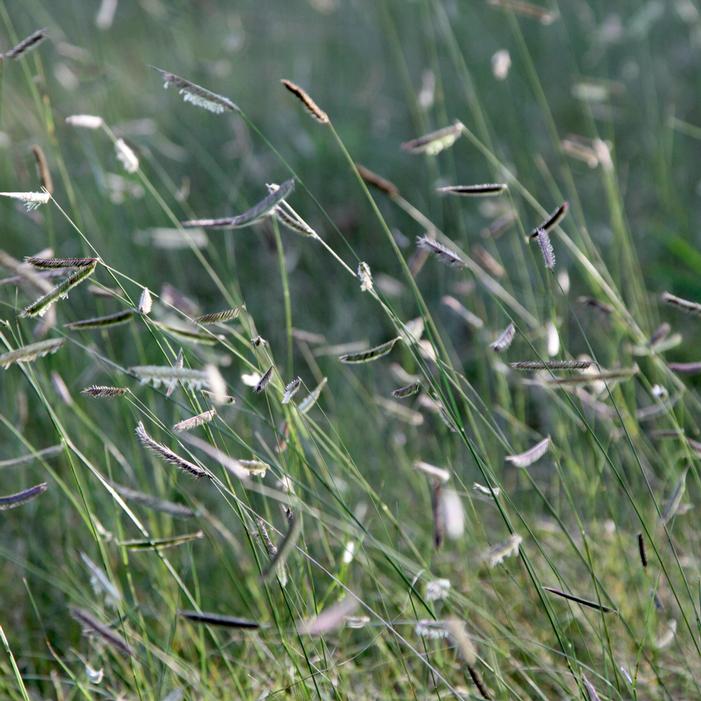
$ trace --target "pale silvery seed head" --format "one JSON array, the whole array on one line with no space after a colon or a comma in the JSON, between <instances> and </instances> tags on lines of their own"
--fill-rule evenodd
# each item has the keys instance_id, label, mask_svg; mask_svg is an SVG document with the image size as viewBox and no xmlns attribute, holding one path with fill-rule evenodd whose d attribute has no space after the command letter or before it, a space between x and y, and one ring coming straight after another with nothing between
<instances>
[{"instance_id":1,"label":"pale silvery seed head","mask_svg":"<svg viewBox=\"0 0 701 701\"><path fill-rule=\"evenodd\" d=\"M44 192L0 192L0 196L17 199L24 203L27 211L32 211L42 204L46 204L50 199L50 194L46 191Z\"/></svg>"},{"instance_id":2,"label":"pale silvery seed head","mask_svg":"<svg viewBox=\"0 0 701 701\"><path fill-rule=\"evenodd\" d=\"M104 673L103 668L93 669L86 661L85 666L86 675L90 683L97 685L99 685L103 679Z\"/></svg>"},{"instance_id":3,"label":"pale silvery seed head","mask_svg":"<svg viewBox=\"0 0 701 701\"><path fill-rule=\"evenodd\" d=\"M358 266L357 273L361 283L361 291L366 292L372 292L373 288L373 282L370 268L366 262L360 262Z\"/></svg>"},{"instance_id":4,"label":"pale silvery seed head","mask_svg":"<svg viewBox=\"0 0 701 701\"><path fill-rule=\"evenodd\" d=\"M356 546L356 541L348 541L345 546L342 556L342 564L350 564L354 558Z\"/></svg>"},{"instance_id":5,"label":"pale silvery seed head","mask_svg":"<svg viewBox=\"0 0 701 701\"><path fill-rule=\"evenodd\" d=\"M102 117L94 115L82 114L68 116L65 121L68 125L80 128L93 129L98 129L104 126L104 121Z\"/></svg>"},{"instance_id":6,"label":"pale silvery seed head","mask_svg":"<svg viewBox=\"0 0 701 701\"><path fill-rule=\"evenodd\" d=\"M547 332L547 351L549 356L552 357L558 355L560 348L560 341L557 329L552 322L548 322L546 326Z\"/></svg>"},{"instance_id":7,"label":"pale silvery seed head","mask_svg":"<svg viewBox=\"0 0 701 701\"><path fill-rule=\"evenodd\" d=\"M134 151L128 146L124 140L120 138L115 143L115 147L117 158L119 159L127 173L133 174L139 170L139 161Z\"/></svg>"},{"instance_id":8,"label":"pale silvery seed head","mask_svg":"<svg viewBox=\"0 0 701 701\"><path fill-rule=\"evenodd\" d=\"M179 91L179 93L185 102L187 102L216 114L222 114L225 110L224 106L212 100L210 100L200 95L198 95L184 88Z\"/></svg>"},{"instance_id":9,"label":"pale silvery seed head","mask_svg":"<svg viewBox=\"0 0 701 701\"><path fill-rule=\"evenodd\" d=\"M563 294L568 295L570 288L570 279L567 271L564 270L559 273L557 278L559 287L561 288Z\"/></svg>"},{"instance_id":10,"label":"pale silvery seed head","mask_svg":"<svg viewBox=\"0 0 701 701\"><path fill-rule=\"evenodd\" d=\"M218 368L214 364L210 364L205 367L205 371L207 379L207 384L212 394L212 398L215 404L220 405L225 404L227 400L227 390L226 383Z\"/></svg>"},{"instance_id":11,"label":"pale silvery seed head","mask_svg":"<svg viewBox=\"0 0 701 701\"><path fill-rule=\"evenodd\" d=\"M440 578L428 582L426 586L426 592L425 597L427 602L444 600L448 595L451 585L450 581L448 579Z\"/></svg>"},{"instance_id":12,"label":"pale silvery seed head","mask_svg":"<svg viewBox=\"0 0 701 701\"><path fill-rule=\"evenodd\" d=\"M417 622L415 626L415 634L419 637L431 639L440 639L448 637L449 633L445 628L442 621L436 621L428 619L422 619Z\"/></svg>"},{"instance_id":13,"label":"pale silvery seed head","mask_svg":"<svg viewBox=\"0 0 701 701\"><path fill-rule=\"evenodd\" d=\"M666 622L664 629L656 639L654 644L655 648L659 650L669 646L674 639L677 629L677 623L675 619L671 619Z\"/></svg>"},{"instance_id":14,"label":"pale silvery seed head","mask_svg":"<svg viewBox=\"0 0 701 701\"><path fill-rule=\"evenodd\" d=\"M257 372L253 372L251 373L244 373L241 375L241 379L244 385L248 387L255 387L259 382L261 378L261 374Z\"/></svg>"},{"instance_id":15,"label":"pale silvery seed head","mask_svg":"<svg viewBox=\"0 0 701 701\"><path fill-rule=\"evenodd\" d=\"M95 24L98 29L103 30L109 29L112 25L114 17L118 4L118 0L102 0L101 4L95 19Z\"/></svg>"},{"instance_id":16,"label":"pale silvery seed head","mask_svg":"<svg viewBox=\"0 0 701 701\"><path fill-rule=\"evenodd\" d=\"M497 497L500 493L500 488L495 486L491 487L480 484L476 482L473 485L473 490L481 494L492 497L492 496Z\"/></svg>"},{"instance_id":17,"label":"pale silvery seed head","mask_svg":"<svg viewBox=\"0 0 701 701\"><path fill-rule=\"evenodd\" d=\"M418 470L422 471L430 477L437 480L442 483L449 481L450 477L450 472L447 470L423 461L416 461L413 466Z\"/></svg>"},{"instance_id":18,"label":"pale silvery seed head","mask_svg":"<svg viewBox=\"0 0 701 701\"><path fill-rule=\"evenodd\" d=\"M503 49L498 51L493 55L491 60L492 66L492 70L494 77L498 80L504 80L508 75L511 65L511 57L508 50Z\"/></svg>"},{"instance_id":19,"label":"pale silvery seed head","mask_svg":"<svg viewBox=\"0 0 701 701\"><path fill-rule=\"evenodd\" d=\"M522 542L522 537L517 534L512 534L507 540L494 546L487 551L485 557L490 567L494 567L503 562L505 558L518 555L520 545Z\"/></svg>"},{"instance_id":20,"label":"pale silvery seed head","mask_svg":"<svg viewBox=\"0 0 701 701\"><path fill-rule=\"evenodd\" d=\"M345 620L346 622L346 627L353 629L360 629L364 627L370 622L370 618L367 616L347 616Z\"/></svg>"},{"instance_id":21,"label":"pale silvery seed head","mask_svg":"<svg viewBox=\"0 0 701 701\"><path fill-rule=\"evenodd\" d=\"M668 396L668 392L666 388L656 383L651 390L652 395L657 399L663 399Z\"/></svg>"},{"instance_id":22,"label":"pale silvery seed head","mask_svg":"<svg viewBox=\"0 0 701 701\"><path fill-rule=\"evenodd\" d=\"M441 492L441 497L440 497L446 535L453 540L459 539L463 536L465 524L465 517L462 502L457 492L451 489L446 489Z\"/></svg>"},{"instance_id":23,"label":"pale silvery seed head","mask_svg":"<svg viewBox=\"0 0 701 701\"><path fill-rule=\"evenodd\" d=\"M540 247L544 262L546 268L550 270L554 269L556 262L554 251L550 238L546 230L542 229L538 229L537 234L537 240L539 247Z\"/></svg>"},{"instance_id":24,"label":"pale silvery seed head","mask_svg":"<svg viewBox=\"0 0 701 701\"><path fill-rule=\"evenodd\" d=\"M609 172L613 171L614 166L612 161L610 147L608 143L598 138L593 140L593 148L597 158L598 163L599 163L604 171Z\"/></svg>"},{"instance_id":25,"label":"pale silvery seed head","mask_svg":"<svg viewBox=\"0 0 701 701\"><path fill-rule=\"evenodd\" d=\"M152 306L152 298L148 289L146 288L142 291L138 305L138 311L142 314L147 315L151 312Z\"/></svg>"},{"instance_id":26,"label":"pale silvery seed head","mask_svg":"<svg viewBox=\"0 0 701 701\"><path fill-rule=\"evenodd\" d=\"M277 481L277 486L279 489L287 494L294 494L294 484L288 476L284 475Z\"/></svg>"}]
</instances>

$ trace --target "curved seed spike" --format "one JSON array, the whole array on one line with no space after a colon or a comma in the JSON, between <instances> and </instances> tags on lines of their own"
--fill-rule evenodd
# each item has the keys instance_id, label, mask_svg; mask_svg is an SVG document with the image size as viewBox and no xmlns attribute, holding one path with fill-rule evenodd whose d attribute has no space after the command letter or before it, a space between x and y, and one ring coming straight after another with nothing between
<instances>
[{"instance_id":1,"label":"curved seed spike","mask_svg":"<svg viewBox=\"0 0 701 701\"><path fill-rule=\"evenodd\" d=\"M173 430L177 432L188 431L192 429L211 422L217 414L216 409L211 409L181 421L173 425Z\"/></svg>"},{"instance_id":2,"label":"curved seed spike","mask_svg":"<svg viewBox=\"0 0 701 701\"><path fill-rule=\"evenodd\" d=\"M208 377L205 371L182 367L160 366L132 366L127 370L138 377L142 383L150 383L157 387L164 383L168 386L175 382L180 382L187 387L197 389L208 386Z\"/></svg>"},{"instance_id":3,"label":"curved seed spike","mask_svg":"<svg viewBox=\"0 0 701 701\"><path fill-rule=\"evenodd\" d=\"M391 197L399 194L399 189L395 184L379 175L363 165L356 163L357 170L362 179L368 184Z\"/></svg>"},{"instance_id":4,"label":"curved seed spike","mask_svg":"<svg viewBox=\"0 0 701 701\"><path fill-rule=\"evenodd\" d=\"M40 29L29 35L8 51L1 55L2 59L18 59L26 52L36 47L46 39L48 35L46 29Z\"/></svg>"},{"instance_id":5,"label":"curved seed spike","mask_svg":"<svg viewBox=\"0 0 701 701\"><path fill-rule=\"evenodd\" d=\"M455 122L454 124L401 144L402 149L412 154L424 154L432 156L437 154L453 145L461 135L464 126L459 122Z\"/></svg>"},{"instance_id":6,"label":"curved seed spike","mask_svg":"<svg viewBox=\"0 0 701 701\"><path fill-rule=\"evenodd\" d=\"M239 305L239 306L221 311L201 315L195 318L196 322L204 325L222 323L234 320L238 317L241 311L244 307L244 305Z\"/></svg>"},{"instance_id":7,"label":"curved seed spike","mask_svg":"<svg viewBox=\"0 0 701 701\"><path fill-rule=\"evenodd\" d=\"M32 146L32 152L35 158L37 169L42 186L49 194L53 194L54 188L53 181L46 157L43 150L39 145L36 144Z\"/></svg>"},{"instance_id":8,"label":"curved seed spike","mask_svg":"<svg viewBox=\"0 0 701 701\"><path fill-rule=\"evenodd\" d=\"M25 262L39 269L74 268L78 268L87 267L98 262L98 258L47 258L35 256L25 257Z\"/></svg>"},{"instance_id":9,"label":"curved seed spike","mask_svg":"<svg viewBox=\"0 0 701 701\"><path fill-rule=\"evenodd\" d=\"M168 448L164 445L157 442L149 436L141 420L135 430L138 439L144 446L167 462L198 478L208 475L207 471L195 464L181 457Z\"/></svg>"},{"instance_id":10,"label":"curved seed spike","mask_svg":"<svg viewBox=\"0 0 701 701\"><path fill-rule=\"evenodd\" d=\"M313 390L298 404L298 409L302 415L308 413L318 400L324 387L327 383L327 379L325 376L314 390Z\"/></svg>"},{"instance_id":11,"label":"curved seed spike","mask_svg":"<svg viewBox=\"0 0 701 701\"><path fill-rule=\"evenodd\" d=\"M330 120L328 116L316 103L303 88L289 80L283 78L281 82L285 88L298 98L312 117L321 124L328 124Z\"/></svg>"},{"instance_id":12,"label":"curved seed spike","mask_svg":"<svg viewBox=\"0 0 701 701\"><path fill-rule=\"evenodd\" d=\"M96 267L97 263L96 261L86 266L80 268L58 285L27 307L20 313L20 317L30 317L43 316L50 307L60 299L67 297L70 290L71 290L92 275Z\"/></svg>"},{"instance_id":13,"label":"curved seed spike","mask_svg":"<svg viewBox=\"0 0 701 701\"><path fill-rule=\"evenodd\" d=\"M242 228L253 224L271 213L273 209L293 191L295 183L293 178L281 184L278 189L271 193L252 208L241 214L233 217L214 219L188 220L182 222L182 226L186 228L196 227L222 229L231 229Z\"/></svg>"},{"instance_id":14,"label":"curved seed spike","mask_svg":"<svg viewBox=\"0 0 701 701\"><path fill-rule=\"evenodd\" d=\"M401 337L397 337L375 347L356 353L348 353L340 356L339 359L342 363L349 364L357 364L370 362L378 359L390 353Z\"/></svg>"},{"instance_id":15,"label":"curved seed spike","mask_svg":"<svg viewBox=\"0 0 701 701\"><path fill-rule=\"evenodd\" d=\"M282 399L282 404L286 404L290 402L293 397L298 391L300 389L302 381L300 377L296 377L286 386L284 391L284 395Z\"/></svg>"},{"instance_id":16,"label":"curved seed spike","mask_svg":"<svg viewBox=\"0 0 701 701\"><path fill-rule=\"evenodd\" d=\"M64 345L65 339L59 338L57 339L50 339L27 345L18 348L0 355L0 367L6 369L14 364L31 362L41 357L54 353Z\"/></svg>"},{"instance_id":17,"label":"curved seed spike","mask_svg":"<svg viewBox=\"0 0 701 701\"><path fill-rule=\"evenodd\" d=\"M538 244L541 250L545 266L549 270L553 270L556 263L555 253L549 236L546 230L542 228L538 230L536 235Z\"/></svg>"},{"instance_id":18,"label":"curved seed spike","mask_svg":"<svg viewBox=\"0 0 701 701\"><path fill-rule=\"evenodd\" d=\"M458 254L436 240L425 235L416 238L416 243L419 248L427 251L435 255L444 263L451 266L461 268L466 266L465 262Z\"/></svg>"},{"instance_id":19,"label":"curved seed spike","mask_svg":"<svg viewBox=\"0 0 701 701\"><path fill-rule=\"evenodd\" d=\"M127 393L128 389L126 388L111 386L104 386L92 385L80 391L81 393L96 398L116 398L114 397L122 396Z\"/></svg>"},{"instance_id":20,"label":"curved seed spike","mask_svg":"<svg viewBox=\"0 0 701 701\"><path fill-rule=\"evenodd\" d=\"M547 437L523 453L511 455L506 457L507 461L520 468L526 468L538 461L549 450L550 444L550 438Z\"/></svg>"},{"instance_id":21,"label":"curved seed spike","mask_svg":"<svg viewBox=\"0 0 701 701\"><path fill-rule=\"evenodd\" d=\"M500 353L509 348L515 336L515 327L513 323L510 323L504 331L500 335L495 342L491 343L491 347L495 352Z\"/></svg>"},{"instance_id":22,"label":"curved seed spike","mask_svg":"<svg viewBox=\"0 0 701 701\"><path fill-rule=\"evenodd\" d=\"M392 395L395 399L402 399L410 397L415 395L420 391L422 386L420 381L418 382L411 383L399 388L393 390Z\"/></svg>"},{"instance_id":23,"label":"curved seed spike","mask_svg":"<svg viewBox=\"0 0 701 701\"><path fill-rule=\"evenodd\" d=\"M508 188L507 183L488 183L486 184L464 185L445 186L436 188L437 192L444 194L473 197L496 195L504 193Z\"/></svg>"},{"instance_id":24,"label":"curved seed spike","mask_svg":"<svg viewBox=\"0 0 701 701\"><path fill-rule=\"evenodd\" d=\"M279 567L285 563L293 550L300 535L302 530L302 519L300 515L293 515L288 530L283 539L275 555L261 575L261 581L269 581L272 575L276 573Z\"/></svg>"},{"instance_id":25,"label":"curved seed spike","mask_svg":"<svg viewBox=\"0 0 701 701\"><path fill-rule=\"evenodd\" d=\"M12 509L22 505L35 498L46 491L48 488L48 484L44 482L14 494L0 497L0 511Z\"/></svg>"},{"instance_id":26,"label":"curved seed spike","mask_svg":"<svg viewBox=\"0 0 701 701\"><path fill-rule=\"evenodd\" d=\"M72 607L70 610L72 617L82 625L85 631L95 635L114 648L126 656L133 656L134 652L123 637L95 618L87 611L83 609Z\"/></svg>"},{"instance_id":27,"label":"curved seed spike","mask_svg":"<svg viewBox=\"0 0 701 701\"><path fill-rule=\"evenodd\" d=\"M661 300L665 303L674 306L687 313L695 315L701 315L701 304L678 297L668 292L664 292L661 296Z\"/></svg>"},{"instance_id":28,"label":"curved seed spike","mask_svg":"<svg viewBox=\"0 0 701 701\"><path fill-rule=\"evenodd\" d=\"M103 316L68 323L63 326L72 330L87 330L102 329L119 325L126 323L131 320L134 314L134 309L127 309Z\"/></svg>"},{"instance_id":29,"label":"curved seed spike","mask_svg":"<svg viewBox=\"0 0 701 701\"><path fill-rule=\"evenodd\" d=\"M251 620L214 613L192 611L186 610L179 610L177 614L193 622L202 624L222 626L232 628L256 629L260 627L259 623Z\"/></svg>"},{"instance_id":30,"label":"curved seed spike","mask_svg":"<svg viewBox=\"0 0 701 701\"><path fill-rule=\"evenodd\" d=\"M689 468L688 467L684 469L663 509L661 517L662 523L666 525L674 516L677 513L686 489L686 479Z\"/></svg>"},{"instance_id":31,"label":"curved seed spike","mask_svg":"<svg viewBox=\"0 0 701 701\"><path fill-rule=\"evenodd\" d=\"M233 111L240 112L239 108L228 98L224 97L175 74L163 70L154 66L150 66L160 73L164 80L164 86L166 89L171 85L177 88L184 101L207 110L216 114L220 114L226 111Z\"/></svg>"},{"instance_id":32,"label":"curved seed spike","mask_svg":"<svg viewBox=\"0 0 701 701\"><path fill-rule=\"evenodd\" d=\"M509 366L518 370L540 370L544 369L553 370L582 370L587 369L592 366L593 361L589 360L554 360L542 361L536 360L534 361L520 361L509 363Z\"/></svg>"},{"instance_id":33,"label":"curved seed spike","mask_svg":"<svg viewBox=\"0 0 701 701\"><path fill-rule=\"evenodd\" d=\"M600 604L596 602L573 595L552 587L544 586L543 589L551 593L590 608L596 609L605 613L616 613L616 609L611 608Z\"/></svg>"},{"instance_id":34,"label":"curved seed spike","mask_svg":"<svg viewBox=\"0 0 701 701\"><path fill-rule=\"evenodd\" d=\"M567 214L569 207L569 203L565 201L540 225L533 230L530 236L532 238L537 238L539 230L543 230L547 232L558 224Z\"/></svg>"},{"instance_id":35,"label":"curved seed spike","mask_svg":"<svg viewBox=\"0 0 701 701\"><path fill-rule=\"evenodd\" d=\"M254 393L262 393L266 388L270 382L272 378L272 374L275 366L270 366L266 372L262 376L254 388Z\"/></svg>"},{"instance_id":36,"label":"curved seed spike","mask_svg":"<svg viewBox=\"0 0 701 701\"><path fill-rule=\"evenodd\" d=\"M204 536L204 532L200 530L193 533L170 537L151 539L141 539L122 541L117 544L127 549L140 551L147 550L159 550L178 546L189 543L195 540L201 540Z\"/></svg>"}]
</instances>

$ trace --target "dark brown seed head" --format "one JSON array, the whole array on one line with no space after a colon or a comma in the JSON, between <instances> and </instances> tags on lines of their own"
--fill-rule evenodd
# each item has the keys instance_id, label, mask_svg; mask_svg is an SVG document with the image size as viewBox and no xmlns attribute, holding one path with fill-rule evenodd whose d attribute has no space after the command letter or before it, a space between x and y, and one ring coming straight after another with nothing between
<instances>
[{"instance_id":1,"label":"dark brown seed head","mask_svg":"<svg viewBox=\"0 0 701 701\"><path fill-rule=\"evenodd\" d=\"M368 184L383 192L391 197L399 194L399 189L395 184L360 164L356 164L356 167L361 178Z\"/></svg>"},{"instance_id":2,"label":"dark brown seed head","mask_svg":"<svg viewBox=\"0 0 701 701\"><path fill-rule=\"evenodd\" d=\"M330 121L328 116L314 101L304 89L291 81L286 79L282 79L281 82L287 90L297 97L315 120L322 124L328 124Z\"/></svg>"}]
</instances>

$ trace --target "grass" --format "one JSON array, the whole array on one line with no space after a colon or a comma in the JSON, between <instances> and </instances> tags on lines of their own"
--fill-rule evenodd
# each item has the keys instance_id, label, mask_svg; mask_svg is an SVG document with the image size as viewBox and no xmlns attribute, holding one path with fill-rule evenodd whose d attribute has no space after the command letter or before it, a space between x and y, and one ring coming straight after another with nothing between
<instances>
[{"instance_id":1,"label":"grass","mask_svg":"<svg viewBox=\"0 0 701 701\"><path fill-rule=\"evenodd\" d=\"M696 361L697 318L661 300L665 291L695 303L701 299L696 243L699 121L693 97L700 17L691 4L628 3L618 10L603 2L549 3L558 16L550 25L492 3L380 0L366 6L323 0L304 2L119 3L111 26L95 28L95 8L77 0L0 5L4 50L44 26L50 38L0 65L0 192L40 192L32 147L40 146L55 185L50 201L28 212L17 199L3 198L0 352L5 360L0 387L0 496L23 502L0 512L0 695L4 700L305 698L682 699L700 696L701 584L693 506L699 490L699 383L675 364ZM295 184L285 210L239 230L188 229L180 222L241 215L291 177ZM226 107L220 115L188 103L149 66L158 66L212 91L193 94ZM90 276L20 263L27 256L100 259ZM458 120L455 142L431 156L400 147ZM436 188L493 183L509 186L489 197L455 197ZM495 78L490 57L506 48L513 62L504 80ZM528 237L566 200L568 215L535 240ZM105 125L85 130L64 121L73 114L99 115ZM395 184L374 188L355 166L360 163ZM44 294L40 318L20 315ZM286 386L298 376L301 388L283 404ZM666 337L649 343L662 321L670 324ZM330 120L313 121L304 101Z\"/></svg>"}]
</instances>

